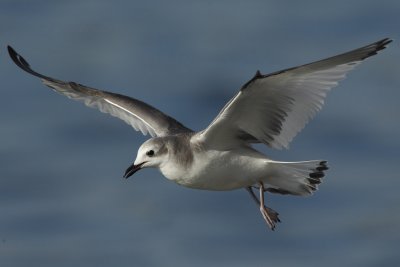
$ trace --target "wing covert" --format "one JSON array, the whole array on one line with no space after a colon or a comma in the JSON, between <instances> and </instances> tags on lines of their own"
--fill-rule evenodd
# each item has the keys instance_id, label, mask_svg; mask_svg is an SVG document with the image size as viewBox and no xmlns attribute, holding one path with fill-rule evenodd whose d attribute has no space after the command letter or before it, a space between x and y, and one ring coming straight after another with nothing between
<instances>
[{"instance_id":1,"label":"wing covert","mask_svg":"<svg viewBox=\"0 0 400 267\"><path fill-rule=\"evenodd\" d=\"M325 97L330 90L337 85L339 81L345 78L346 74L357 66L365 59L376 54L392 41L388 38L352 51L312 63L264 75L257 71L256 75L244 85L235 97L228 102L219 114L207 128L198 134L198 139L212 146L229 147L239 142L254 143L260 142L277 149L287 148L292 140L316 114L323 106Z\"/></svg>"},{"instance_id":2,"label":"wing covert","mask_svg":"<svg viewBox=\"0 0 400 267\"><path fill-rule=\"evenodd\" d=\"M15 51L12 47L8 46L8 51L15 64L25 71L37 77L41 78L43 83L57 92L66 96L71 99L83 102L90 107L97 108L102 112L107 113L120 119L132 126L135 130L140 131L145 135L149 134L152 136L163 136L192 131L174 119L148 104L131 97L92 88L73 82L66 82L43 75L33 70L25 59Z\"/></svg>"}]
</instances>

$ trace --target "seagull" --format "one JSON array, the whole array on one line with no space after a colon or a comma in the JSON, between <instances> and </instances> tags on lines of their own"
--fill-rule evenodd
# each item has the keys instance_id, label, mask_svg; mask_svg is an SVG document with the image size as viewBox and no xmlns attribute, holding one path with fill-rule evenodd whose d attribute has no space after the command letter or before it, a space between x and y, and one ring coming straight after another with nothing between
<instances>
[{"instance_id":1,"label":"seagull","mask_svg":"<svg viewBox=\"0 0 400 267\"><path fill-rule=\"evenodd\" d=\"M327 93L353 69L365 59L384 49L393 40L386 38L368 45L348 52L311 63L267 74L257 72L222 109L212 122L203 130L196 132L186 127L181 123L152 106L134 98L106 91L96 89L74 82L67 82L46 76L33 70L27 61L12 48L8 46L9 55L16 65L25 71L41 79L44 85L69 98L84 102L87 106L97 108L101 111L121 119L145 135L150 134L151 138L146 141L139 147L136 158L126 171L123 177L128 178L139 170L146 168L156 168L168 179L180 185L196 189L221 191L245 188L257 204L264 220L272 231L280 221L278 212L266 206L264 194L268 192L286 195L308 196L317 190L328 168L327 160L313 160L292 162L273 161L254 148L252 144L261 143L275 149L287 148L292 140L316 114L322 107Z\"/></svg>"}]
</instances>

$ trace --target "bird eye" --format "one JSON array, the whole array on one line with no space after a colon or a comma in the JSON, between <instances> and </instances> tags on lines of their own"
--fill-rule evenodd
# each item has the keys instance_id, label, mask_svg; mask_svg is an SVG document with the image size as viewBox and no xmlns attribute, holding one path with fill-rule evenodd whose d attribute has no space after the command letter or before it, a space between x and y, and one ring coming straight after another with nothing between
<instances>
[{"instance_id":1,"label":"bird eye","mask_svg":"<svg viewBox=\"0 0 400 267\"><path fill-rule=\"evenodd\" d=\"M150 150L146 152L146 155L150 157L152 157L154 154L154 150Z\"/></svg>"}]
</instances>

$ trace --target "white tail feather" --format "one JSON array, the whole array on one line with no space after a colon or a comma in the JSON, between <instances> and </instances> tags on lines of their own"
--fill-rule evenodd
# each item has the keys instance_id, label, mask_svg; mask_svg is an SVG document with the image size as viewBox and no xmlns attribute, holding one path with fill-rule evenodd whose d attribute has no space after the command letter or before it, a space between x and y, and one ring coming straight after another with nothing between
<instances>
[{"instance_id":1,"label":"white tail feather","mask_svg":"<svg viewBox=\"0 0 400 267\"><path fill-rule=\"evenodd\" d=\"M266 190L274 193L298 195L304 196L310 195L318 189L318 185L322 182L321 180L325 175L324 171L328 170L327 162L322 160L311 160L313 161L290 162L278 162L276 161L268 162L268 167L270 174L263 182L267 183L271 186Z\"/></svg>"}]
</instances>

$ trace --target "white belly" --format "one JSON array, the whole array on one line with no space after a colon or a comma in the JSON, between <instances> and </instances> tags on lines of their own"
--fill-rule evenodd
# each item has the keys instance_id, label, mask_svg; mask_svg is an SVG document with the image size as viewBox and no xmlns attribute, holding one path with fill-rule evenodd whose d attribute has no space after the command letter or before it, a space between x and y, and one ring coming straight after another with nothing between
<instances>
[{"instance_id":1,"label":"white belly","mask_svg":"<svg viewBox=\"0 0 400 267\"><path fill-rule=\"evenodd\" d=\"M169 179L181 185L192 188L210 190L231 190L250 186L256 183L266 174L266 167L268 164L268 159L260 153L252 149L243 148L229 151L208 151L195 154L191 167L184 170L167 166L160 169L163 174Z\"/></svg>"}]
</instances>

